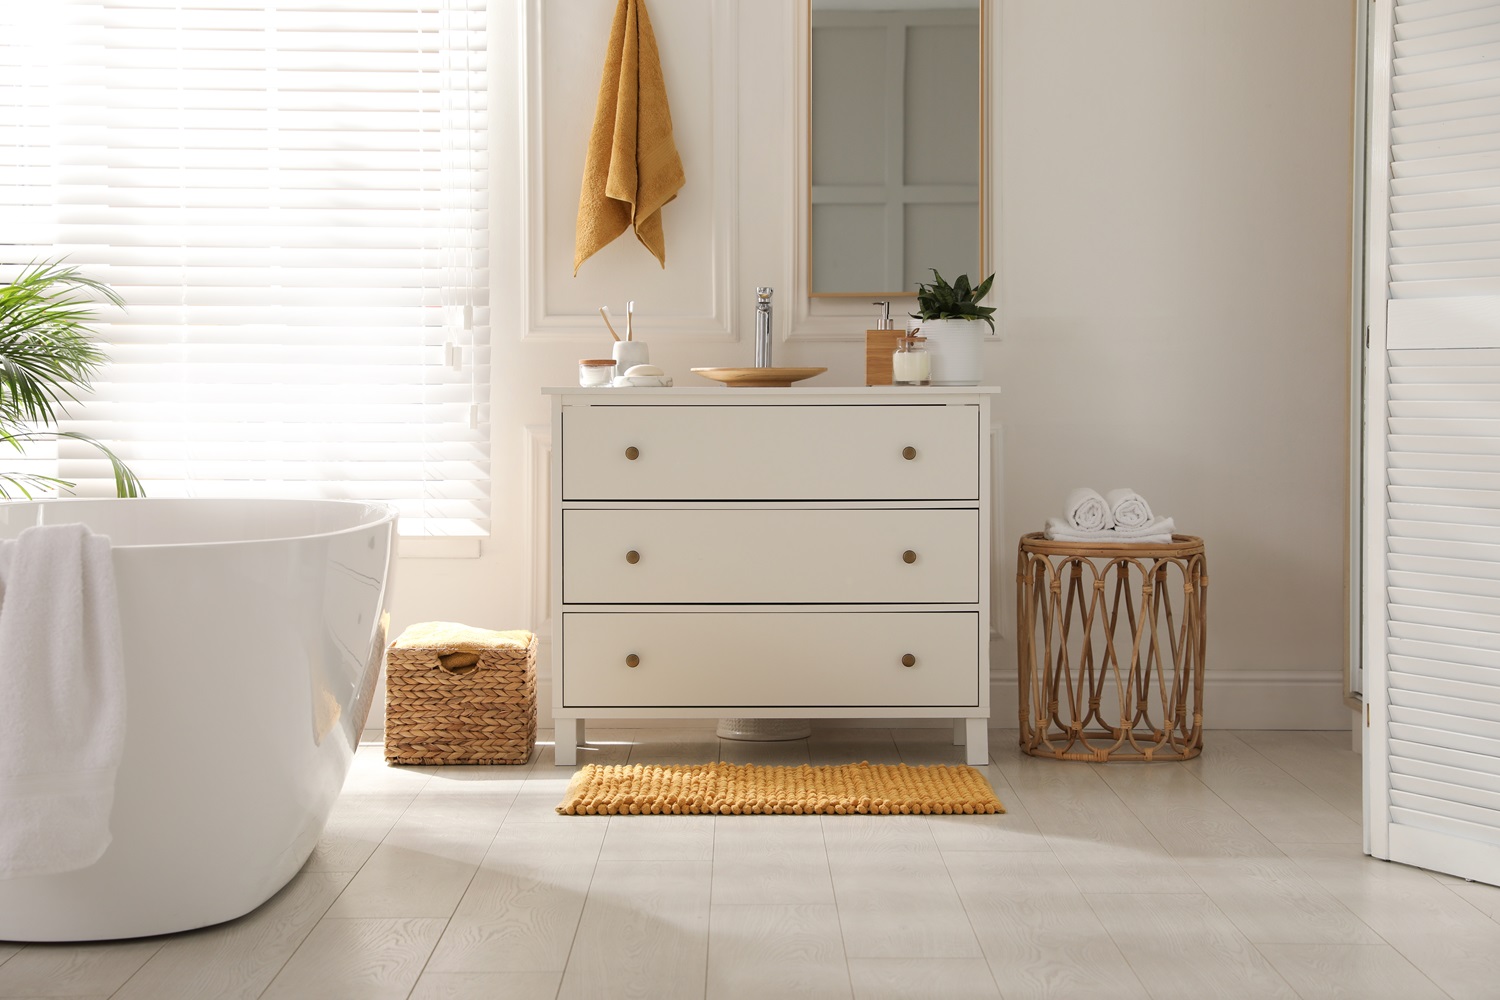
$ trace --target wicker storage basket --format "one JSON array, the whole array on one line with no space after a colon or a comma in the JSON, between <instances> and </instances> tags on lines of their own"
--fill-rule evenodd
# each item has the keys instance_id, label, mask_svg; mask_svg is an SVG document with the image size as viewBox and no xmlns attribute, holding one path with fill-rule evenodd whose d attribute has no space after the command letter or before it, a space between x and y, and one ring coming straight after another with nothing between
<instances>
[{"instance_id":1,"label":"wicker storage basket","mask_svg":"<svg viewBox=\"0 0 1500 1000\"><path fill-rule=\"evenodd\" d=\"M535 635L527 631L490 631L447 622L429 622L408 627L387 651L385 754L387 762L399 764L517 764L528 762L535 743L536 723Z\"/></svg>"}]
</instances>

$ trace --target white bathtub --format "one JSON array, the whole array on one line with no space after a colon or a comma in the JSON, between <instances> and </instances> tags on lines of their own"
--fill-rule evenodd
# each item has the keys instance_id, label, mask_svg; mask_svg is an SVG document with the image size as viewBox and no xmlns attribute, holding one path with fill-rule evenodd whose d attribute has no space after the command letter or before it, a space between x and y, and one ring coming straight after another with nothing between
<instances>
[{"instance_id":1,"label":"white bathtub","mask_svg":"<svg viewBox=\"0 0 1500 1000\"><path fill-rule=\"evenodd\" d=\"M81 871L0 881L0 941L70 941L138 937L205 926L246 914L274 894L299 870L316 844L346 775L373 696L386 638L388 583L394 550L395 510L387 505L345 501L253 500L76 500L0 503L0 539L11 539L32 524L82 522L111 538L125 654L127 702L126 737L111 820L112 843L98 863Z\"/></svg>"}]
</instances>

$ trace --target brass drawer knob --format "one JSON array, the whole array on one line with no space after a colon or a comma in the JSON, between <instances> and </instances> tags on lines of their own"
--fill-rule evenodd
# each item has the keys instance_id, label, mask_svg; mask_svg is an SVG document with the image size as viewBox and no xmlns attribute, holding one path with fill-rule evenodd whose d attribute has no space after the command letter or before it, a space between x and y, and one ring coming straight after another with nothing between
<instances>
[{"instance_id":1,"label":"brass drawer knob","mask_svg":"<svg viewBox=\"0 0 1500 1000\"><path fill-rule=\"evenodd\" d=\"M631 653L625 659L626 667L634 668L638 666L640 662L640 658L637 654Z\"/></svg>"},{"instance_id":2,"label":"brass drawer knob","mask_svg":"<svg viewBox=\"0 0 1500 1000\"><path fill-rule=\"evenodd\" d=\"M627 460L635 461L639 456L639 449L635 446L630 446L626 448L625 453Z\"/></svg>"},{"instance_id":3,"label":"brass drawer knob","mask_svg":"<svg viewBox=\"0 0 1500 1000\"><path fill-rule=\"evenodd\" d=\"M903 448L902 453L903 458L909 461L914 460L917 454L917 450L911 446L907 446Z\"/></svg>"},{"instance_id":4,"label":"brass drawer knob","mask_svg":"<svg viewBox=\"0 0 1500 1000\"><path fill-rule=\"evenodd\" d=\"M917 558L915 551L907 549L903 552L902 557L903 561L908 564L911 564L915 562Z\"/></svg>"},{"instance_id":5,"label":"brass drawer knob","mask_svg":"<svg viewBox=\"0 0 1500 1000\"><path fill-rule=\"evenodd\" d=\"M628 563L633 565L639 562L640 558L639 552L635 550L629 550L626 554L625 558Z\"/></svg>"},{"instance_id":6,"label":"brass drawer knob","mask_svg":"<svg viewBox=\"0 0 1500 1000\"><path fill-rule=\"evenodd\" d=\"M910 653L906 653L901 658L902 665L906 667L913 667L916 662L916 657Z\"/></svg>"}]
</instances>

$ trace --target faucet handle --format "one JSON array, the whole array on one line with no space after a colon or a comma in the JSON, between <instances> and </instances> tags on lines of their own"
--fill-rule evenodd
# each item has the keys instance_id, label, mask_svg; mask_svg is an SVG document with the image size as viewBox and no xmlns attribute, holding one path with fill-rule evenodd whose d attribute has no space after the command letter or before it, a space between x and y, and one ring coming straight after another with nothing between
<instances>
[{"instance_id":1,"label":"faucet handle","mask_svg":"<svg viewBox=\"0 0 1500 1000\"><path fill-rule=\"evenodd\" d=\"M768 303L773 294L773 288L762 286L757 286L756 291L757 304Z\"/></svg>"}]
</instances>

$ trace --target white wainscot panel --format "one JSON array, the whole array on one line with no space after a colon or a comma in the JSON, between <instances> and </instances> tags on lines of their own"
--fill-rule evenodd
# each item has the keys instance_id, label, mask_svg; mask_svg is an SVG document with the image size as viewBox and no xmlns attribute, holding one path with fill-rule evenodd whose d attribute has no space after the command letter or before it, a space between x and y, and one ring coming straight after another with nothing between
<instances>
[{"instance_id":1,"label":"white wainscot panel","mask_svg":"<svg viewBox=\"0 0 1500 1000\"><path fill-rule=\"evenodd\" d=\"M528 0L527 133L527 223L526 338L598 340L605 333L597 308L610 304L622 336L625 301L635 299L638 340L728 340L732 338L734 253L737 240L737 52L733 4L727 0L652 0L649 11L662 62L676 139L687 181L676 199L663 208L667 265L664 269L629 230L573 271L576 221L584 166L616 0Z\"/></svg>"}]
</instances>

